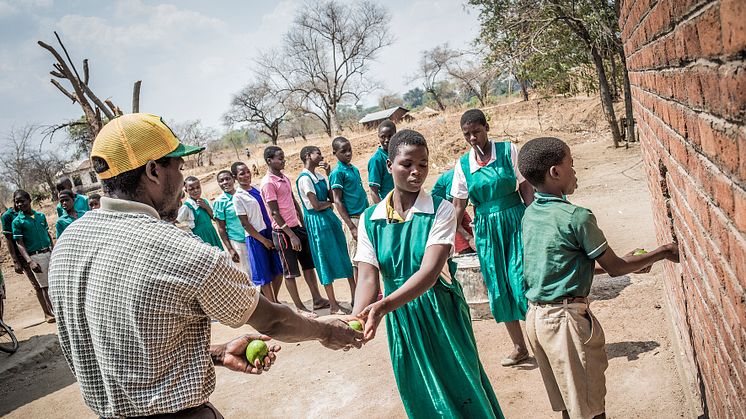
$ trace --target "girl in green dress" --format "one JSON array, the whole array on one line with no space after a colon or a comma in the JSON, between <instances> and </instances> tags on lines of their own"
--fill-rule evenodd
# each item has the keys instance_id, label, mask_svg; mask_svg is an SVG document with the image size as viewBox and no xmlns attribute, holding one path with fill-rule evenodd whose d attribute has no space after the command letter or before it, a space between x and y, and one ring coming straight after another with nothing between
<instances>
[{"instance_id":1,"label":"girl in green dress","mask_svg":"<svg viewBox=\"0 0 746 419\"><path fill-rule=\"evenodd\" d=\"M189 176L184 181L184 187L187 197L183 204L179 210L176 221L185 224L191 229L192 233L199 237L206 243L217 247L223 251L223 246L212 222L213 218L213 210L209 202L200 196L202 192L200 180L193 176Z\"/></svg>"},{"instance_id":2,"label":"girl in green dress","mask_svg":"<svg viewBox=\"0 0 746 419\"><path fill-rule=\"evenodd\" d=\"M300 200L311 253L319 279L327 294L330 306L330 314L350 313L349 309L342 308L337 301L334 293L333 280L341 278L347 278L350 288L350 295L355 296L355 281L344 234L341 223L332 210L333 204L327 177L320 173L316 173L316 169L320 166L329 173L329 165L323 161L323 157L318 147L312 146L306 146L301 150L300 155L305 167L296 180L296 184Z\"/></svg>"},{"instance_id":3,"label":"girl in green dress","mask_svg":"<svg viewBox=\"0 0 746 419\"><path fill-rule=\"evenodd\" d=\"M474 235L464 232L477 252L482 273L489 296L491 311L496 321L505 324L514 347L513 352L501 362L503 366L511 366L522 362L529 357L519 320L525 320L527 305L523 272L523 246L521 232L521 220L526 207L533 201L533 188L521 175L517 168L517 148L511 142L493 142L488 139L489 126L482 111L473 109L463 113L460 124L465 139L473 149L462 156L455 168L451 194L454 198L454 205L459 226L469 200L475 206Z\"/></svg>"},{"instance_id":4,"label":"girl in green dress","mask_svg":"<svg viewBox=\"0 0 746 419\"><path fill-rule=\"evenodd\" d=\"M456 227L454 207L447 201L430 195L421 189L428 173L428 147L422 135L413 130L401 130L390 141L388 166L393 176L395 187L380 203L366 210L361 218L358 233L358 251L354 259L358 262L359 281L353 314L364 323L365 340L372 339L381 320L385 317L390 355L397 384L405 410L410 417L499 418L503 417L491 385L479 359L468 307L459 283L453 280L453 264L445 265L452 253ZM379 289L379 273L383 280L385 297L376 302Z\"/></svg>"}]
</instances>

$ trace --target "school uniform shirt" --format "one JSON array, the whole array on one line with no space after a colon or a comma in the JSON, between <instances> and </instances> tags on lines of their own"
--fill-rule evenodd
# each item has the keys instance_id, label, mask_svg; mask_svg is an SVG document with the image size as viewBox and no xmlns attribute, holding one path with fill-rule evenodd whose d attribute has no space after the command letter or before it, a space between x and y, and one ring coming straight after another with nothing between
<instances>
[{"instance_id":1,"label":"school uniform shirt","mask_svg":"<svg viewBox=\"0 0 746 419\"><path fill-rule=\"evenodd\" d=\"M526 209L523 219L524 265L524 276L527 286L526 296L529 301L538 302L553 302L568 297L587 297L590 291L595 265L595 260L609 248L608 243L593 214L590 210L572 204L563 198L548 194L536 192L534 202Z\"/></svg>"},{"instance_id":2,"label":"school uniform shirt","mask_svg":"<svg viewBox=\"0 0 746 419\"><path fill-rule=\"evenodd\" d=\"M300 225L299 218L294 204L292 188L290 181L284 174L277 176L269 172L262 178L260 189L261 195L266 205L271 201L276 201L279 209L279 212L288 227L295 227ZM280 229L280 227L276 222L272 216L271 221L273 229Z\"/></svg>"},{"instance_id":3,"label":"school uniform shirt","mask_svg":"<svg viewBox=\"0 0 746 419\"><path fill-rule=\"evenodd\" d=\"M454 173L454 169L450 169L439 176L432 188L430 192L432 196L436 196L451 202L453 198L450 192L453 182Z\"/></svg>"},{"instance_id":4,"label":"school uniform shirt","mask_svg":"<svg viewBox=\"0 0 746 419\"><path fill-rule=\"evenodd\" d=\"M454 168L453 178L450 190L450 195L455 198L462 199L468 199L468 187L464 173L461 164L456 164ZM518 187L525 179L518 169L518 150L516 144L510 143L511 153L511 160L513 169L517 179L516 186L517 191ZM472 148L469 152L469 169L471 173L475 173L483 167L478 162L475 150ZM497 159L494 140L490 140L491 154L491 159L484 165L487 166Z\"/></svg>"},{"instance_id":5,"label":"school uniform shirt","mask_svg":"<svg viewBox=\"0 0 746 419\"><path fill-rule=\"evenodd\" d=\"M56 222L55 226L56 234L57 240L67 227L75 221L79 219L85 213L77 213L77 218L74 218L66 212L61 216L60 216Z\"/></svg>"},{"instance_id":6,"label":"school uniform shirt","mask_svg":"<svg viewBox=\"0 0 746 419\"><path fill-rule=\"evenodd\" d=\"M194 211L186 205L182 204L182 205L179 209L176 221L187 226L190 230L195 228L195 220ZM198 203L193 199L188 197L185 199L185 203L189 203L191 205L195 208L199 207ZM213 205L208 201L206 202L210 207L214 211Z\"/></svg>"},{"instance_id":7,"label":"school uniform shirt","mask_svg":"<svg viewBox=\"0 0 746 419\"><path fill-rule=\"evenodd\" d=\"M329 180L320 172L313 173L307 169L303 169L301 173L305 173L310 176L300 176L297 181L297 183L299 194L305 208L309 209L313 208L307 195L309 191L316 194L314 184L323 181L329 190Z\"/></svg>"},{"instance_id":8,"label":"school uniform shirt","mask_svg":"<svg viewBox=\"0 0 746 419\"><path fill-rule=\"evenodd\" d=\"M380 145L369 161L368 166L368 180L369 186L377 186L379 189L379 198L383 199L388 193L394 189L393 177L389 172L387 167L388 153Z\"/></svg>"},{"instance_id":9,"label":"school uniform shirt","mask_svg":"<svg viewBox=\"0 0 746 419\"><path fill-rule=\"evenodd\" d=\"M260 203L247 191L238 187L237 186L235 195L233 197L233 204L236 215L246 215L251 226L259 232L264 230L268 227L265 223L261 210Z\"/></svg>"},{"instance_id":10,"label":"school uniform shirt","mask_svg":"<svg viewBox=\"0 0 746 419\"><path fill-rule=\"evenodd\" d=\"M52 246L51 240L49 236L47 219L44 214L33 210L32 215L28 215L20 211L12 223L12 229L14 240L23 239L26 250L30 253L38 251Z\"/></svg>"},{"instance_id":11,"label":"school uniform shirt","mask_svg":"<svg viewBox=\"0 0 746 419\"><path fill-rule=\"evenodd\" d=\"M18 214L19 213L12 208L8 208L1 216L2 228L3 234L12 234L12 223Z\"/></svg>"},{"instance_id":12,"label":"school uniform shirt","mask_svg":"<svg viewBox=\"0 0 746 419\"><path fill-rule=\"evenodd\" d=\"M330 173L329 180L332 189L339 189L343 191L342 203L350 216L356 216L362 213L368 206L368 200L362 182L361 176L358 168L351 164L344 164L339 161L334 170Z\"/></svg>"},{"instance_id":13,"label":"school uniform shirt","mask_svg":"<svg viewBox=\"0 0 746 419\"><path fill-rule=\"evenodd\" d=\"M80 387L85 403L97 415L105 418L143 416L175 412L207 402L215 386L215 370L209 353L211 318L234 328L242 327L255 311L259 300L258 292L247 275L234 266L227 253L194 238L193 234L162 220L153 207L137 202L102 197L100 209L89 213L66 230L52 252L49 273L49 295L55 313L61 350Z\"/></svg>"},{"instance_id":14,"label":"school uniform shirt","mask_svg":"<svg viewBox=\"0 0 746 419\"><path fill-rule=\"evenodd\" d=\"M244 242L247 235L248 235L236 214L233 204L233 195L224 192L213 202L213 210L214 218L218 220L225 221L228 238L233 241L240 242Z\"/></svg>"},{"instance_id":15,"label":"school uniform shirt","mask_svg":"<svg viewBox=\"0 0 746 419\"><path fill-rule=\"evenodd\" d=\"M391 222L408 222L412 220L414 214L419 213L431 214L435 212L435 218L427 238L421 237L426 240L424 248L437 244L445 244L452 245L455 239L456 227L455 211L452 204L444 201L435 210L432 196L421 189L417 198L403 220L393 208L391 191L383 200L377 204L370 216L371 220L385 219ZM354 258L355 262L364 262L379 268L376 251L367 232L365 215L362 215L358 229L358 249ZM451 257L454 251L451 245Z\"/></svg>"},{"instance_id":16,"label":"school uniform shirt","mask_svg":"<svg viewBox=\"0 0 746 419\"><path fill-rule=\"evenodd\" d=\"M90 207L89 205L87 196L79 194L75 194L74 203L74 208L77 212L81 214L87 211L90 211ZM61 204L57 203L56 209L58 217L61 217L66 211L62 208Z\"/></svg>"}]
</instances>

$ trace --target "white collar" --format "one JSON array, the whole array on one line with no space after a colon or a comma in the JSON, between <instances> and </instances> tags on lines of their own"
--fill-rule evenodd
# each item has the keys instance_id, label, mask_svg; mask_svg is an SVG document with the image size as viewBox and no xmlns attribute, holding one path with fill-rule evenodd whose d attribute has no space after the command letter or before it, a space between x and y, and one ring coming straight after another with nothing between
<instances>
[{"instance_id":1,"label":"white collar","mask_svg":"<svg viewBox=\"0 0 746 419\"><path fill-rule=\"evenodd\" d=\"M152 206L136 201L113 198L104 196L100 198L101 210L109 211L133 213L141 213L157 219L161 219L158 213Z\"/></svg>"},{"instance_id":2,"label":"white collar","mask_svg":"<svg viewBox=\"0 0 746 419\"><path fill-rule=\"evenodd\" d=\"M433 214L435 212L433 199L432 196L423 189L421 189L414 204L407 213L405 221L410 221L413 215L417 213ZM370 219L373 220L387 219L387 203L394 191L391 191L377 204L371 215Z\"/></svg>"},{"instance_id":3,"label":"white collar","mask_svg":"<svg viewBox=\"0 0 746 419\"><path fill-rule=\"evenodd\" d=\"M185 203L189 203L194 206L197 206L198 204L195 200L190 197L187 196L185 200Z\"/></svg>"},{"instance_id":4,"label":"white collar","mask_svg":"<svg viewBox=\"0 0 746 419\"><path fill-rule=\"evenodd\" d=\"M318 183L320 180L324 178L324 175L320 173L314 173L309 170L305 168L304 168L301 173L305 173L309 175L314 183Z\"/></svg>"},{"instance_id":5,"label":"white collar","mask_svg":"<svg viewBox=\"0 0 746 419\"><path fill-rule=\"evenodd\" d=\"M473 147L472 147L469 153L469 165L470 173L474 173L483 167L478 163L477 159L476 152ZM490 164L496 160L496 156L495 143L493 140L488 140L490 144L491 150L491 155L490 159L485 166Z\"/></svg>"}]
</instances>

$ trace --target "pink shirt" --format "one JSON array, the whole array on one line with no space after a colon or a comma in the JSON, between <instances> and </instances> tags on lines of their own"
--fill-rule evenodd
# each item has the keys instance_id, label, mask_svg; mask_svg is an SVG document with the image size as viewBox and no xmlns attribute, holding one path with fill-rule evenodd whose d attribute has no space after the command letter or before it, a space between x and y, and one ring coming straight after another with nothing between
<instances>
[{"instance_id":1,"label":"pink shirt","mask_svg":"<svg viewBox=\"0 0 746 419\"><path fill-rule=\"evenodd\" d=\"M283 173L280 177L268 172L262 180L260 188L261 195L265 202L276 201L278 205L280 214L289 227L295 227L300 225L299 219L296 210L293 199L291 182ZM273 229L279 229L280 227L270 213Z\"/></svg>"}]
</instances>

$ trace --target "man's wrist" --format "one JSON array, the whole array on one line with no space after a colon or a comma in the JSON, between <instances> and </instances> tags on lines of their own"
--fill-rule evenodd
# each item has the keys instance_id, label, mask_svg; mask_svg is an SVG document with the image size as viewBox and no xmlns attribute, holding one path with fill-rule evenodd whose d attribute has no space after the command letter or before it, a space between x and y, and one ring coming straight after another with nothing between
<instances>
[{"instance_id":1,"label":"man's wrist","mask_svg":"<svg viewBox=\"0 0 746 419\"><path fill-rule=\"evenodd\" d=\"M225 345L211 345L209 350L211 359L214 366L219 366L223 365L224 356L225 352Z\"/></svg>"}]
</instances>

